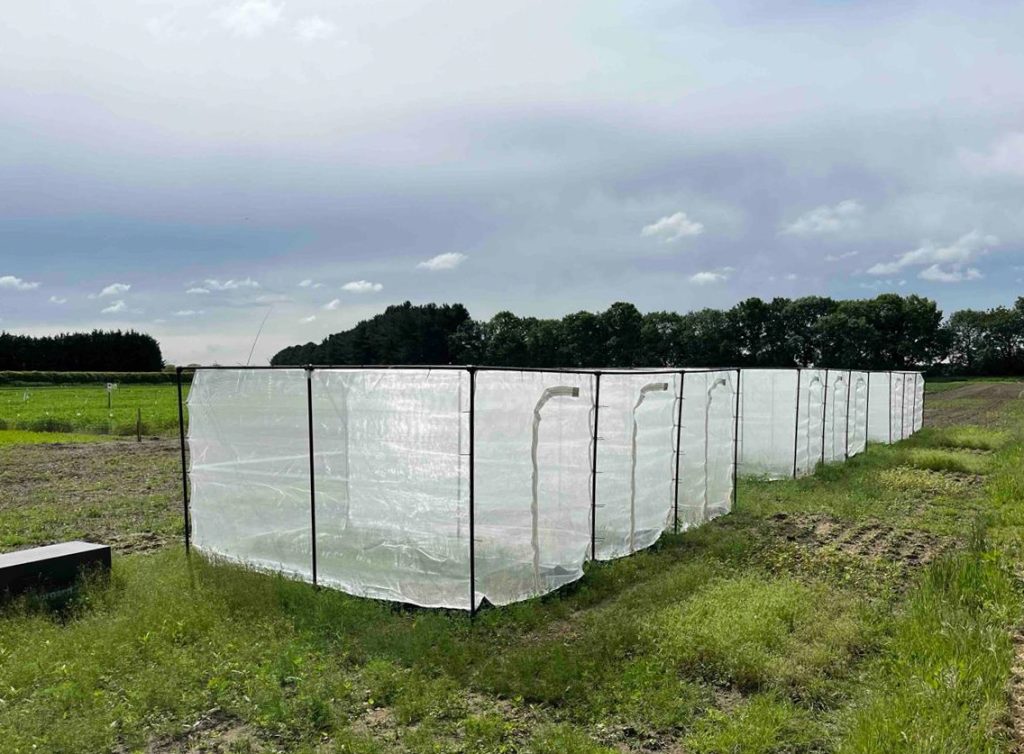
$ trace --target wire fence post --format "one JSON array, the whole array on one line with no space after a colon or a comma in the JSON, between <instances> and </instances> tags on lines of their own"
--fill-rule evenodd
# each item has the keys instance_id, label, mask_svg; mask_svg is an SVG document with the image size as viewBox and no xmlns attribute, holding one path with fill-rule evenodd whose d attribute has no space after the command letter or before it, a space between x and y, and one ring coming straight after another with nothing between
<instances>
[{"instance_id":1,"label":"wire fence post","mask_svg":"<svg viewBox=\"0 0 1024 754\"><path fill-rule=\"evenodd\" d=\"M599 432L598 427L599 417L601 372L594 372L595 381L594 404L594 421L592 435L592 456L591 463L592 467L591 478L591 515L590 519L591 532L591 560L596 560L596 521L597 499L597 465Z\"/></svg>"},{"instance_id":2,"label":"wire fence post","mask_svg":"<svg viewBox=\"0 0 1024 754\"><path fill-rule=\"evenodd\" d=\"M470 602L470 618L475 617L477 611L475 593L476 589L475 554L475 401L477 368L473 367L468 368L470 382L469 405L469 547L469 580Z\"/></svg>"},{"instance_id":3,"label":"wire fence post","mask_svg":"<svg viewBox=\"0 0 1024 754\"><path fill-rule=\"evenodd\" d=\"M307 412L308 434L310 504L312 584L318 587L317 548L315 474L314 422L313 417L312 382L313 366L307 365L305 369L307 388Z\"/></svg>"},{"instance_id":4,"label":"wire fence post","mask_svg":"<svg viewBox=\"0 0 1024 754\"><path fill-rule=\"evenodd\" d=\"M177 365L176 375L179 429L183 504L184 528L184 537L186 554L190 554L191 540L191 530L188 488L188 475L186 455L184 409L183 399L182 376L183 367Z\"/></svg>"},{"instance_id":5,"label":"wire fence post","mask_svg":"<svg viewBox=\"0 0 1024 754\"><path fill-rule=\"evenodd\" d=\"M736 393L734 413L734 432L733 467L732 507L735 507L738 499L737 485L738 481L739 445L740 409L741 383L741 369L736 369Z\"/></svg>"},{"instance_id":6,"label":"wire fence post","mask_svg":"<svg viewBox=\"0 0 1024 754\"><path fill-rule=\"evenodd\" d=\"M799 425L801 390L802 374L802 368L797 368L797 379L796 404L794 418L793 467L793 479L797 478L798 455L799 435Z\"/></svg>"},{"instance_id":7,"label":"wire fence post","mask_svg":"<svg viewBox=\"0 0 1024 754\"><path fill-rule=\"evenodd\" d=\"M673 532L678 535L679 529L679 495L680 473L682 420L683 414L683 403L685 391L685 371L680 371L680 380L679 403L677 411L676 438L675 475L674 500L673 527Z\"/></svg>"},{"instance_id":8,"label":"wire fence post","mask_svg":"<svg viewBox=\"0 0 1024 754\"><path fill-rule=\"evenodd\" d=\"M822 403L822 419L821 442L821 463L825 464L825 439L826 431L827 409L828 391L829 387L830 369L825 369L825 378L822 392L823 396ZM833 422L834 420L834 411L833 413Z\"/></svg>"},{"instance_id":9,"label":"wire fence post","mask_svg":"<svg viewBox=\"0 0 1024 754\"><path fill-rule=\"evenodd\" d=\"M849 460L849 439L850 417L849 413L851 392L852 374L852 370L848 370L847 386L846 407L845 437L844 452L844 460Z\"/></svg>"}]
</instances>

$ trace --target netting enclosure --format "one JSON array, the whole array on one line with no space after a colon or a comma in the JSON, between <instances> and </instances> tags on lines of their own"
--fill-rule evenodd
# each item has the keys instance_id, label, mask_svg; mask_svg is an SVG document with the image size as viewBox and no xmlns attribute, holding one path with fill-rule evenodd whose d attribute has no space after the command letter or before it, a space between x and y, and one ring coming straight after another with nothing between
<instances>
[{"instance_id":1,"label":"netting enclosure","mask_svg":"<svg viewBox=\"0 0 1024 754\"><path fill-rule=\"evenodd\" d=\"M585 561L620 558L654 544L666 529L684 530L730 511L734 502L737 473L776 478L809 473L817 463L845 459L876 438L870 399L882 404L896 440L917 430L923 411L923 379L914 373L872 373L843 370L571 370L401 367L393 368L310 367L306 368L197 368L188 398L190 463L186 480L186 537L203 553L360 595L427 606L475 610L484 602L502 605L541 595L581 578ZM887 400L880 401L873 382L886 381Z\"/></svg>"}]
</instances>

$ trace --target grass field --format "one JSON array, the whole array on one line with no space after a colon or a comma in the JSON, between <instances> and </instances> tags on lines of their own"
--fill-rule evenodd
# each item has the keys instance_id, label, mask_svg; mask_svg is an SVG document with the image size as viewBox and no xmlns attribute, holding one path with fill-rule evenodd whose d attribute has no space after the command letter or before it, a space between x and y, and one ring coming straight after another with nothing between
<instances>
[{"instance_id":1,"label":"grass field","mask_svg":"<svg viewBox=\"0 0 1024 754\"><path fill-rule=\"evenodd\" d=\"M402 608L184 557L180 546L158 546L179 531L173 441L114 442L77 446L10 446L0 449L0 474L17 473L22 494L0 498L1 547L51 540L92 526L121 544L110 583L90 583L70 608L55 614L27 602L7 607L0 616L0 748L5 752L537 752L860 752L1000 752L1024 742L1024 650L1020 632L1024 611L1020 578L1024 539L1024 384L975 388L974 383L930 395L926 423L937 425L896 446L871 446L866 454L796 482L742 482L736 512L632 557L589 567L583 581L546 598L481 613L473 624L464 614ZM152 548L131 539L152 536ZM36 479L50 468L48 485Z\"/></svg>"},{"instance_id":2,"label":"grass field","mask_svg":"<svg viewBox=\"0 0 1024 754\"><path fill-rule=\"evenodd\" d=\"M177 432L178 422L176 385L172 384L143 385L135 384L121 385L111 393L109 409L106 382L86 385L60 385L29 387L0 387L0 429L15 429L42 432L59 432L120 435L134 435L136 431L137 410L141 410L142 434L172 434Z\"/></svg>"}]
</instances>

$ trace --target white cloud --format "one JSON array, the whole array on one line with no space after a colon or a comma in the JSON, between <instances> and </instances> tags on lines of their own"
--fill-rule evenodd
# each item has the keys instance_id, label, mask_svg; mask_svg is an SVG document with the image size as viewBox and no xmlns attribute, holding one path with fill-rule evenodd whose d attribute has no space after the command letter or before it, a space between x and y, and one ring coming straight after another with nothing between
<instances>
[{"instance_id":1,"label":"white cloud","mask_svg":"<svg viewBox=\"0 0 1024 754\"><path fill-rule=\"evenodd\" d=\"M335 24L318 16L315 15L298 20L295 24L294 29L295 36L303 41L310 42L327 39L334 35L337 28Z\"/></svg>"},{"instance_id":2,"label":"white cloud","mask_svg":"<svg viewBox=\"0 0 1024 754\"><path fill-rule=\"evenodd\" d=\"M101 290L98 296L103 297L125 294L130 290L131 286L130 284L118 283L112 283Z\"/></svg>"},{"instance_id":3,"label":"white cloud","mask_svg":"<svg viewBox=\"0 0 1024 754\"><path fill-rule=\"evenodd\" d=\"M369 293L378 292L383 289L383 284L371 282L364 280L359 280L346 283L342 286L342 290L353 293Z\"/></svg>"},{"instance_id":4,"label":"white cloud","mask_svg":"<svg viewBox=\"0 0 1024 754\"><path fill-rule=\"evenodd\" d=\"M834 262L855 257L859 255L859 251L850 251L839 254L828 254L824 257L825 261Z\"/></svg>"},{"instance_id":5,"label":"white cloud","mask_svg":"<svg viewBox=\"0 0 1024 754\"><path fill-rule=\"evenodd\" d=\"M210 293L209 289L202 287L192 287L186 290L186 294L193 295L202 295Z\"/></svg>"},{"instance_id":6,"label":"white cloud","mask_svg":"<svg viewBox=\"0 0 1024 754\"><path fill-rule=\"evenodd\" d=\"M210 15L226 30L235 36L252 39L261 36L264 32L277 24L282 16L282 6L276 5L268 0L244 0L246 1L222 8Z\"/></svg>"},{"instance_id":7,"label":"white cloud","mask_svg":"<svg viewBox=\"0 0 1024 754\"><path fill-rule=\"evenodd\" d=\"M313 322L317 319L316 314L299 319L300 323L304 323L305 324Z\"/></svg>"},{"instance_id":8,"label":"white cloud","mask_svg":"<svg viewBox=\"0 0 1024 754\"><path fill-rule=\"evenodd\" d=\"M790 281L794 281L798 279L798 275L795 273L787 273L785 276L785 280Z\"/></svg>"},{"instance_id":9,"label":"white cloud","mask_svg":"<svg viewBox=\"0 0 1024 754\"><path fill-rule=\"evenodd\" d=\"M724 267L696 273L689 278L690 282L699 285L705 285L723 282L729 279L729 277L734 270L732 267Z\"/></svg>"},{"instance_id":10,"label":"white cloud","mask_svg":"<svg viewBox=\"0 0 1024 754\"><path fill-rule=\"evenodd\" d=\"M125 301L121 300L116 300L108 306L101 310L101 313L107 314L118 313L125 311L126 307Z\"/></svg>"},{"instance_id":11,"label":"white cloud","mask_svg":"<svg viewBox=\"0 0 1024 754\"><path fill-rule=\"evenodd\" d=\"M438 255L418 264L417 267L434 271L454 269L463 263L468 257L462 253L454 252L449 252Z\"/></svg>"},{"instance_id":12,"label":"white cloud","mask_svg":"<svg viewBox=\"0 0 1024 754\"><path fill-rule=\"evenodd\" d=\"M672 215L663 217L651 224L644 226L641 230L641 236L651 236L659 238L663 243L670 243L682 238L699 235L704 232L703 224L688 218L685 212L680 211Z\"/></svg>"},{"instance_id":13,"label":"white cloud","mask_svg":"<svg viewBox=\"0 0 1024 754\"><path fill-rule=\"evenodd\" d=\"M784 227L781 233L790 235L805 236L834 234L858 228L860 226L863 214L863 206L855 200L849 199L840 202L833 206L820 206L802 215Z\"/></svg>"},{"instance_id":14,"label":"white cloud","mask_svg":"<svg viewBox=\"0 0 1024 754\"><path fill-rule=\"evenodd\" d=\"M967 267L969 263L982 256L991 248L999 244L999 239L992 235L973 230L947 246L940 246L930 241L926 241L918 248L900 255L890 262L878 262L866 270L868 274L878 276L890 276L907 267L924 267L917 276L921 279L933 282L960 282L979 279L983 276L977 268Z\"/></svg>"},{"instance_id":15,"label":"white cloud","mask_svg":"<svg viewBox=\"0 0 1024 754\"><path fill-rule=\"evenodd\" d=\"M67 302L66 298L55 296L50 296L49 301L55 304L63 304Z\"/></svg>"},{"instance_id":16,"label":"white cloud","mask_svg":"<svg viewBox=\"0 0 1024 754\"><path fill-rule=\"evenodd\" d=\"M17 290L22 291L33 290L39 287L39 282L29 282L19 277L8 275L0 276L0 288Z\"/></svg>"},{"instance_id":17,"label":"white cloud","mask_svg":"<svg viewBox=\"0 0 1024 754\"><path fill-rule=\"evenodd\" d=\"M1011 132L1005 134L992 144L989 150L983 153L967 151L961 152L961 160L966 167L973 172L985 175L995 175L1024 176L1024 132Z\"/></svg>"},{"instance_id":18,"label":"white cloud","mask_svg":"<svg viewBox=\"0 0 1024 754\"><path fill-rule=\"evenodd\" d=\"M337 310L340 307L341 303L340 299L335 298L323 306L323 309L329 311Z\"/></svg>"},{"instance_id":19,"label":"white cloud","mask_svg":"<svg viewBox=\"0 0 1024 754\"><path fill-rule=\"evenodd\" d=\"M303 279L298 285L299 287L308 288L313 286L315 282L310 279Z\"/></svg>"},{"instance_id":20,"label":"white cloud","mask_svg":"<svg viewBox=\"0 0 1024 754\"><path fill-rule=\"evenodd\" d=\"M211 290L220 291L238 290L248 288L255 289L260 288L259 283L247 277L247 278L238 280L230 279L225 281L221 281L216 279L209 279L205 280L206 287Z\"/></svg>"},{"instance_id":21,"label":"white cloud","mask_svg":"<svg viewBox=\"0 0 1024 754\"><path fill-rule=\"evenodd\" d=\"M963 269L958 266L951 266L945 270L937 264L933 264L920 271L918 278L932 282L953 283L981 279L983 276L980 271L974 267L970 267Z\"/></svg>"},{"instance_id":22,"label":"white cloud","mask_svg":"<svg viewBox=\"0 0 1024 754\"><path fill-rule=\"evenodd\" d=\"M185 310L181 310L174 312L174 316L179 317L189 317L198 316L204 314L204 310L194 310L189 309Z\"/></svg>"}]
</instances>

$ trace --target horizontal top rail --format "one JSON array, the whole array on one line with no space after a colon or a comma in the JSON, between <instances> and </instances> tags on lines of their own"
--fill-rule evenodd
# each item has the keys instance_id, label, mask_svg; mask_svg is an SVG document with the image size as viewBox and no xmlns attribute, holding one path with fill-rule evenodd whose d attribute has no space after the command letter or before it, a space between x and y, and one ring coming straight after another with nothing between
<instances>
[{"instance_id":1,"label":"horizontal top rail","mask_svg":"<svg viewBox=\"0 0 1024 754\"><path fill-rule=\"evenodd\" d=\"M176 367L176 372L194 372L203 370L250 371L273 370L330 370L334 371L379 370L427 370L496 371L543 373L642 375L647 374L706 373L743 370L756 371L790 371L813 370L872 372L910 375L924 373L916 370L902 370L838 369L827 367L741 367L733 366L711 367L662 367L642 368L614 367L608 368L530 367L475 365L352 365L306 364L302 365L193 365Z\"/></svg>"}]
</instances>

